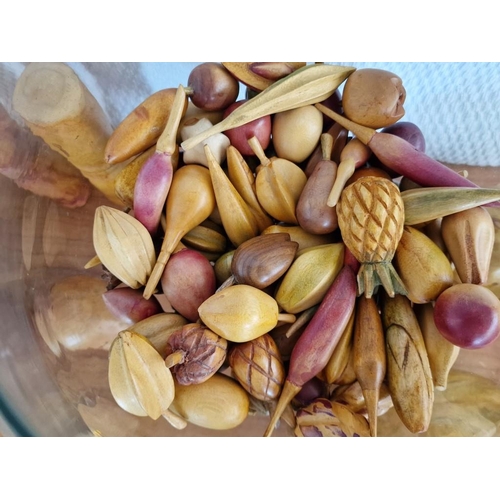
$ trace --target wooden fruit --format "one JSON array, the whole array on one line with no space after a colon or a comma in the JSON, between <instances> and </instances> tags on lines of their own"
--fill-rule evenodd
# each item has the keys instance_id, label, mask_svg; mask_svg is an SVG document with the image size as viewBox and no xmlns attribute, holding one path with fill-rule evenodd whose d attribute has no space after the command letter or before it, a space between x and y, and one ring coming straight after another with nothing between
<instances>
[{"instance_id":1,"label":"wooden fruit","mask_svg":"<svg viewBox=\"0 0 500 500\"><path fill-rule=\"evenodd\" d=\"M397 249L394 256L394 265L405 286L410 300L415 303L424 303L436 300L439 295L453 284L453 271L449 260L440 248L422 232L410 226L405 226Z\"/></svg>"},{"instance_id":2,"label":"wooden fruit","mask_svg":"<svg viewBox=\"0 0 500 500\"><path fill-rule=\"evenodd\" d=\"M215 209L216 203L209 172L207 168L197 165L186 165L175 172L166 205L166 228L161 250L144 292L144 297L149 298L154 292L163 272L164 268L173 252L184 235L205 220Z\"/></svg>"},{"instance_id":3,"label":"wooden fruit","mask_svg":"<svg viewBox=\"0 0 500 500\"><path fill-rule=\"evenodd\" d=\"M284 277L276 293L275 298L281 308L290 313L298 313L320 303L343 266L344 246L341 242L311 248L296 258Z\"/></svg>"},{"instance_id":4,"label":"wooden fruit","mask_svg":"<svg viewBox=\"0 0 500 500\"><path fill-rule=\"evenodd\" d=\"M404 207L399 190L393 182L386 179L368 176L360 179L343 190L341 198L337 206L338 221L344 242L352 253L361 264L358 276L358 294L364 293L366 298L371 297L377 285L381 284L392 298L397 292L406 295L405 287L391 263L393 257L403 232L404 222Z\"/></svg>"},{"instance_id":5,"label":"wooden fruit","mask_svg":"<svg viewBox=\"0 0 500 500\"><path fill-rule=\"evenodd\" d=\"M201 384L185 386L175 383L175 397L171 409L192 424L206 428L218 430L227 430L237 427L247 418L249 409L249 398L244 389L234 380L227 376L217 373Z\"/></svg>"},{"instance_id":6,"label":"wooden fruit","mask_svg":"<svg viewBox=\"0 0 500 500\"><path fill-rule=\"evenodd\" d=\"M229 354L229 363L232 369L232 373L249 394L261 401L271 401L276 399L279 395L285 379L285 369L278 348L276 344L270 335L265 334L251 341L234 345Z\"/></svg>"},{"instance_id":7,"label":"wooden fruit","mask_svg":"<svg viewBox=\"0 0 500 500\"><path fill-rule=\"evenodd\" d=\"M227 340L235 342L245 342L256 338L273 329L281 318L293 321L295 318L291 315L279 315L278 304L273 298L262 291L249 285L237 284L216 293L207 299L199 308L200 319L213 331Z\"/></svg>"},{"instance_id":8,"label":"wooden fruit","mask_svg":"<svg viewBox=\"0 0 500 500\"><path fill-rule=\"evenodd\" d=\"M298 224L295 212L297 204L303 189L307 181L307 178L303 171L295 164L285 159L275 157L267 158L260 144L254 136L249 143L261 162L261 164L258 168L255 185L256 193L259 203L269 215L282 222L293 224Z\"/></svg>"}]
</instances>

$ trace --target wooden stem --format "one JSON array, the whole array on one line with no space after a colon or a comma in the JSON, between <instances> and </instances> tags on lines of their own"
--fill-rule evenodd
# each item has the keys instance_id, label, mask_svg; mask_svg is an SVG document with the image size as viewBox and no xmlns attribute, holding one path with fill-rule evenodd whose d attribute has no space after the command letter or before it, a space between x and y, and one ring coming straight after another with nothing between
<instances>
[{"instance_id":1,"label":"wooden stem","mask_svg":"<svg viewBox=\"0 0 500 500\"><path fill-rule=\"evenodd\" d=\"M373 136L377 133L376 131L367 127L357 124L337 113L331 110L325 106L318 103L314 105L323 113L327 116L334 120L342 126L348 130L354 133L360 141L367 145L368 145Z\"/></svg>"},{"instance_id":2,"label":"wooden stem","mask_svg":"<svg viewBox=\"0 0 500 500\"><path fill-rule=\"evenodd\" d=\"M337 172L336 177L327 201L327 205L330 207L335 207L348 180L353 174L355 170L355 161L352 159L347 159L340 162Z\"/></svg>"},{"instance_id":3,"label":"wooden stem","mask_svg":"<svg viewBox=\"0 0 500 500\"><path fill-rule=\"evenodd\" d=\"M296 316L292 314L286 313L279 313L278 316L278 322L289 323L294 323L296 320Z\"/></svg>"},{"instance_id":4,"label":"wooden stem","mask_svg":"<svg viewBox=\"0 0 500 500\"><path fill-rule=\"evenodd\" d=\"M378 388L373 390L362 390L365 401L368 414L368 419L370 430L370 435L373 437L377 437L377 421L379 394Z\"/></svg>"},{"instance_id":5,"label":"wooden stem","mask_svg":"<svg viewBox=\"0 0 500 500\"><path fill-rule=\"evenodd\" d=\"M182 364L184 362L185 358L185 353L179 350L172 353L166 357L165 362L166 367L169 368L169 369L178 364Z\"/></svg>"},{"instance_id":6,"label":"wooden stem","mask_svg":"<svg viewBox=\"0 0 500 500\"><path fill-rule=\"evenodd\" d=\"M217 293L237 283L236 278L235 279L234 275L231 275L218 287L215 293Z\"/></svg>"},{"instance_id":7,"label":"wooden stem","mask_svg":"<svg viewBox=\"0 0 500 500\"><path fill-rule=\"evenodd\" d=\"M286 338L290 338L294 334L312 318L317 310L319 306L314 306L307 309L301 313L297 319L288 329L285 334Z\"/></svg>"},{"instance_id":8,"label":"wooden stem","mask_svg":"<svg viewBox=\"0 0 500 500\"><path fill-rule=\"evenodd\" d=\"M295 396L302 388L292 383L287 380L284 385L279 399L277 403L272 416L269 424L264 434L264 437L270 437L272 434L276 425L286 408Z\"/></svg>"},{"instance_id":9,"label":"wooden stem","mask_svg":"<svg viewBox=\"0 0 500 500\"><path fill-rule=\"evenodd\" d=\"M325 133L321 135L321 143L322 159L326 161L332 160L331 159L331 158L333 147L333 136L327 133Z\"/></svg>"},{"instance_id":10,"label":"wooden stem","mask_svg":"<svg viewBox=\"0 0 500 500\"><path fill-rule=\"evenodd\" d=\"M160 280L166 265L172 253L173 252L165 250L161 249L159 256L146 285L143 295L145 299L149 299L153 295Z\"/></svg>"},{"instance_id":11,"label":"wooden stem","mask_svg":"<svg viewBox=\"0 0 500 500\"><path fill-rule=\"evenodd\" d=\"M101 264L102 263L98 256L96 255L85 264L84 269L89 269Z\"/></svg>"},{"instance_id":12,"label":"wooden stem","mask_svg":"<svg viewBox=\"0 0 500 500\"><path fill-rule=\"evenodd\" d=\"M264 151L257 137L254 136L248 140L248 143L252 150L258 158L262 165L263 166L267 166L271 163L270 159L266 156Z\"/></svg>"},{"instance_id":13,"label":"wooden stem","mask_svg":"<svg viewBox=\"0 0 500 500\"><path fill-rule=\"evenodd\" d=\"M179 85L173 102L171 111L166 125L164 130L157 141L156 148L156 152L166 153L172 155L176 152L177 146L176 139L180 123L184 115L187 108L187 97L185 89L182 85Z\"/></svg>"},{"instance_id":14,"label":"wooden stem","mask_svg":"<svg viewBox=\"0 0 500 500\"><path fill-rule=\"evenodd\" d=\"M180 430L184 429L187 425L187 421L170 410L167 409L162 415L173 427L179 430Z\"/></svg>"}]
</instances>

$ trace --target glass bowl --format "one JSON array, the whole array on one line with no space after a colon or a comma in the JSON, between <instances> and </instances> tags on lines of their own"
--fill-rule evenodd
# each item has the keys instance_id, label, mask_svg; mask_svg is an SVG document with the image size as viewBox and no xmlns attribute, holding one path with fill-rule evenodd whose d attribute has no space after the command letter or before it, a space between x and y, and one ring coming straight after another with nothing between
<instances>
[{"instance_id":1,"label":"glass bowl","mask_svg":"<svg viewBox=\"0 0 500 500\"><path fill-rule=\"evenodd\" d=\"M257 412L232 431L213 431L190 424L183 430L174 430L163 418L156 421L127 413L116 404L110 392L107 377L109 345L119 331L129 324L112 316L100 297L107 287L101 267L83 268L95 255L92 238L94 212L97 206L111 203L94 187L85 205L76 209L63 206L49 197L36 194L37 188L13 172L4 170L0 176L0 416L0 434L29 436L262 436L270 418ZM462 350L451 375L448 390L437 395L433 422L426 435L497 435L500 418L500 341L480 350ZM188 73L197 63L171 65L172 70L168 79L152 84L143 65L110 63L78 65L74 68L104 108L113 127L143 99L154 91L186 82ZM36 156L50 155L40 140L27 129L12 108L12 96L16 80L25 64L1 63L0 68L0 103L3 107L3 123L17 131L9 144L0 141L0 163L10 153L17 166L27 165ZM500 188L499 172L495 168L454 165L457 170L467 169L469 178L481 186ZM380 435L408 435L391 410L380 419ZM492 267L489 286L498 294L500 288L498 271ZM282 423L274 435L293 436L293 431ZM500 266L500 239L497 235L493 261ZM129 93L123 94L121 85L125 80ZM492 210L495 220L500 221L500 217Z\"/></svg>"}]
</instances>

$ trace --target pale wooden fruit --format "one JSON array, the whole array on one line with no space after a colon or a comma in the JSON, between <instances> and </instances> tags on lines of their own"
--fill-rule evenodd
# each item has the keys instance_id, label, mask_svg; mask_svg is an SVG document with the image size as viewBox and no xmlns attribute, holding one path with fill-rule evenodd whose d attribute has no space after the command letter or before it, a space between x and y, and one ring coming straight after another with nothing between
<instances>
[{"instance_id":1,"label":"pale wooden fruit","mask_svg":"<svg viewBox=\"0 0 500 500\"><path fill-rule=\"evenodd\" d=\"M168 414L168 410L174 398L175 391L173 378L170 370L166 367L163 359L149 341L143 336L133 332L123 331L118 336L113 343L110 350L109 367L108 371L111 392L117 403L125 410L139 416L148 416L155 420L164 414Z\"/></svg>"},{"instance_id":2,"label":"pale wooden fruit","mask_svg":"<svg viewBox=\"0 0 500 500\"><path fill-rule=\"evenodd\" d=\"M144 297L149 298L153 294L170 257L184 235L209 217L214 210L216 205L215 197L208 169L199 165L190 164L178 169L174 174L166 205L166 220L165 235L161 249L144 291Z\"/></svg>"},{"instance_id":3,"label":"pale wooden fruit","mask_svg":"<svg viewBox=\"0 0 500 500\"><path fill-rule=\"evenodd\" d=\"M276 301L286 312L294 314L303 311L321 302L343 265L344 246L342 242L310 248L296 259L286 273L275 295Z\"/></svg>"},{"instance_id":4,"label":"pale wooden fruit","mask_svg":"<svg viewBox=\"0 0 500 500\"><path fill-rule=\"evenodd\" d=\"M295 163L300 163L307 159L312 153L319 142L323 126L323 116L321 112L312 105L309 105L275 114L273 121L272 130L273 144L277 156L288 160Z\"/></svg>"},{"instance_id":5,"label":"pale wooden fruit","mask_svg":"<svg viewBox=\"0 0 500 500\"><path fill-rule=\"evenodd\" d=\"M282 158L272 157L271 159L267 158L257 138L253 136L248 142L254 152L258 157L261 163L257 170L257 174L255 184L255 190L259 203L269 215L282 222L293 224L299 224L295 214L297 204L303 189L308 179L302 169L292 162Z\"/></svg>"},{"instance_id":6,"label":"pale wooden fruit","mask_svg":"<svg viewBox=\"0 0 500 500\"><path fill-rule=\"evenodd\" d=\"M382 308L382 318L386 336L387 362L387 383L396 411L404 425L413 433L425 432L428 428L431 420L434 398L434 388L429 360L421 330L408 298L397 294L393 299L385 298Z\"/></svg>"},{"instance_id":7,"label":"pale wooden fruit","mask_svg":"<svg viewBox=\"0 0 500 500\"><path fill-rule=\"evenodd\" d=\"M130 215L113 208L105 206L99 206L95 212L93 231L93 241L96 254L104 266L116 277L131 288L136 289L145 285L152 271L156 256L152 239L146 228L136 219Z\"/></svg>"},{"instance_id":8,"label":"pale wooden fruit","mask_svg":"<svg viewBox=\"0 0 500 500\"><path fill-rule=\"evenodd\" d=\"M206 428L218 430L226 430L235 428L247 418L249 409L249 399L247 394L239 384L228 376L217 373L206 381L200 384L185 386L175 384L175 397L170 409L178 414L192 424Z\"/></svg>"},{"instance_id":9,"label":"pale wooden fruit","mask_svg":"<svg viewBox=\"0 0 500 500\"><path fill-rule=\"evenodd\" d=\"M417 317L423 336L433 377L435 389L440 390L445 390L447 386L447 381L450 370L454 364L460 352L460 348L447 340L438 330L434 321L434 306L430 303L414 306Z\"/></svg>"},{"instance_id":10,"label":"pale wooden fruit","mask_svg":"<svg viewBox=\"0 0 500 500\"><path fill-rule=\"evenodd\" d=\"M453 270L448 259L441 249L429 238L422 232L410 226L405 226L403 233L394 257L394 265L405 286L411 301L415 303L423 303L434 301L442 292L453 284Z\"/></svg>"},{"instance_id":11,"label":"pale wooden fruit","mask_svg":"<svg viewBox=\"0 0 500 500\"><path fill-rule=\"evenodd\" d=\"M482 285L486 283L488 279L489 269L492 256L495 238L495 227L491 216L484 207L476 207L458 213L449 215L443 218L441 226L441 233L448 251L462 282Z\"/></svg>"},{"instance_id":12,"label":"pale wooden fruit","mask_svg":"<svg viewBox=\"0 0 500 500\"><path fill-rule=\"evenodd\" d=\"M252 340L272 330L278 322L278 304L273 298L262 291L249 285L239 284L224 289L208 298L198 309L201 320L213 331L227 340L235 342L244 342Z\"/></svg>"},{"instance_id":13,"label":"pale wooden fruit","mask_svg":"<svg viewBox=\"0 0 500 500\"><path fill-rule=\"evenodd\" d=\"M183 326L189 322L184 317L179 314L173 313L161 313L145 319L129 327L128 330L142 335L148 339L156 350L163 356L164 356L169 337L175 332L182 329Z\"/></svg>"}]
</instances>

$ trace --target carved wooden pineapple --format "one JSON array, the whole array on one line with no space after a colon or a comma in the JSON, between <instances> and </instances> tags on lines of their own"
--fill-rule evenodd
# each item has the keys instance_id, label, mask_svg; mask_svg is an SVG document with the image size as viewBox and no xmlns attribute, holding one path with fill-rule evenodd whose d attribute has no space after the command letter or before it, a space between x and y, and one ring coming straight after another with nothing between
<instances>
[{"instance_id":1,"label":"carved wooden pineapple","mask_svg":"<svg viewBox=\"0 0 500 500\"><path fill-rule=\"evenodd\" d=\"M337 207L338 222L344 242L352 253L361 264L358 276L358 293L370 298L378 285L382 285L391 298L397 293L407 295L405 287L391 263L393 257L403 232L404 222L404 205L398 188L393 182L383 178L368 176L360 179L344 189Z\"/></svg>"}]
</instances>

